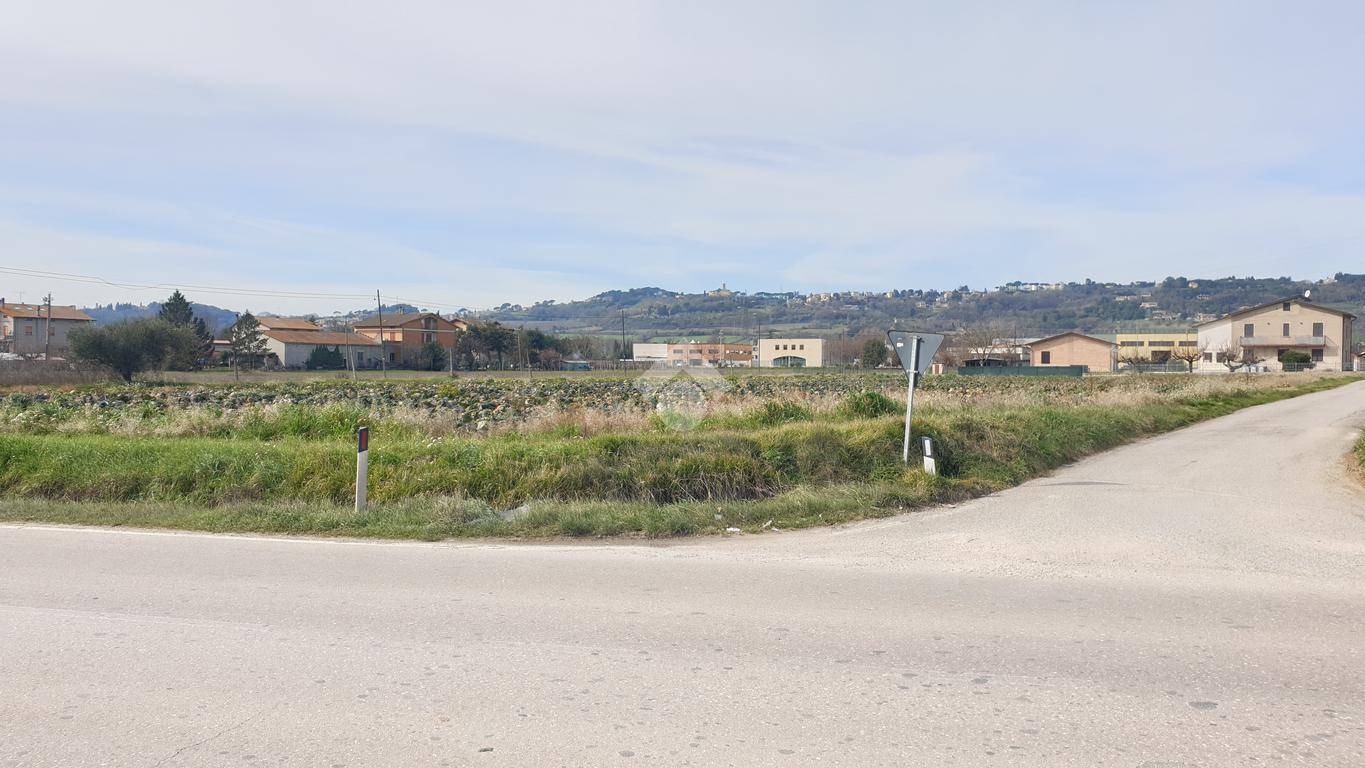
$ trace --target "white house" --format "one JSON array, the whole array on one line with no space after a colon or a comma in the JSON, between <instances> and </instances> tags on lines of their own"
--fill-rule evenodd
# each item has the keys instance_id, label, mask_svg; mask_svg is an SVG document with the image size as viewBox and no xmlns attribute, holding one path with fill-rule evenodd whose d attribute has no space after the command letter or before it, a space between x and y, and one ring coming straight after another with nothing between
<instances>
[{"instance_id":1,"label":"white house","mask_svg":"<svg viewBox=\"0 0 1365 768\"><path fill-rule=\"evenodd\" d=\"M262 334L265 339L269 357L273 357L282 368L304 368L316 348L321 347L341 354L348 367L363 368L374 367L381 364L379 342L369 336L353 332L335 332L325 331L310 321L294 318L263 317L258 319L262 327Z\"/></svg>"}]
</instances>

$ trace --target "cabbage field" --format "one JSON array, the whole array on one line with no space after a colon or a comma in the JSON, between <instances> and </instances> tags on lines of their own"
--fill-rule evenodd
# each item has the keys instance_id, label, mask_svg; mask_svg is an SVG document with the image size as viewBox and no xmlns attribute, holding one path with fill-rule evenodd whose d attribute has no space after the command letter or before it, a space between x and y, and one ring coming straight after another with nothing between
<instances>
[{"instance_id":1,"label":"cabbage field","mask_svg":"<svg viewBox=\"0 0 1365 768\"><path fill-rule=\"evenodd\" d=\"M1089 453L1253 404L1323 389L1351 379L1310 374L1241 376L1143 375L1082 378L927 377L917 397L915 432L937 440L943 473L935 478L900 462L904 377L898 373L804 373L781 376L708 372L610 378L486 379L185 385L97 385L0 394L0 519L146 525L203 529L439 538L469 535L662 535L794 527L882 515L1004 488ZM354 492L354 433L360 425L371 428L370 511L357 514L347 506Z\"/></svg>"}]
</instances>

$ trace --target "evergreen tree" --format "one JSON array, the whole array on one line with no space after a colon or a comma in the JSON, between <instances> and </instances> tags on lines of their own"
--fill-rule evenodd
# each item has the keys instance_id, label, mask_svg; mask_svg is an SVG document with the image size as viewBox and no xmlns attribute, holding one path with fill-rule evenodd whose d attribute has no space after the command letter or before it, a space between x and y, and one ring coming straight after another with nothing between
<instances>
[{"instance_id":1,"label":"evergreen tree","mask_svg":"<svg viewBox=\"0 0 1365 768\"><path fill-rule=\"evenodd\" d=\"M193 324L195 318L191 306L185 297L179 290L175 290L171 296L161 305L158 316L162 320L173 325L182 326L188 326Z\"/></svg>"},{"instance_id":2,"label":"evergreen tree","mask_svg":"<svg viewBox=\"0 0 1365 768\"><path fill-rule=\"evenodd\" d=\"M419 370L440 370L445 367L448 357L445 349L436 341L429 341L422 345L416 357L416 363Z\"/></svg>"},{"instance_id":3,"label":"evergreen tree","mask_svg":"<svg viewBox=\"0 0 1365 768\"><path fill-rule=\"evenodd\" d=\"M244 365L249 369L254 368L258 360L264 357L267 352L266 341L261 331L259 322L249 311L245 311L237 320L229 330L229 339L233 361L239 367Z\"/></svg>"},{"instance_id":4,"label":"evergreen tree","mask_svg":"<svg viewBox=\"0 0 1365 768\"><path fill-rule=\"evenodd\" d=\"M305 367L310 370L334 370L346 368L346 359L338 348L329 348L320 345L314 347L305 363Z\"/></svg>"}]
</instances>

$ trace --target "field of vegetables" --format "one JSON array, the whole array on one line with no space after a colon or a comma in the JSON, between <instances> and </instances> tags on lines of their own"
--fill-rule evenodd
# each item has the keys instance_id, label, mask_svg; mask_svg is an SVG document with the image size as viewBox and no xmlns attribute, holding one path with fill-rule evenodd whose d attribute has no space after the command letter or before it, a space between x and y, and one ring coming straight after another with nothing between
<instances>
[{"instance_id":1,"label":"field of vegetables","mask_svg":"<svg viewBox=\"0 0 1365 768\"><path fill-rule=\"evenodd\" d=\"M1239 376L1148 375L1063 379L929 377L917 401L915 432L936 438L944 473L934 478L899 463L904 378L896 373L717 376L713 374L519 380L383 381L188 385L102 385L0 395L0 519L191 528L195 529L433 538L458 536L655 535L794 527L876 516L1001 489L1095 451L1244 407L1335 386L1351 379L1310 374ZM360 425L371 427L370 510L358 515L348 506L353 490L353 435Z\"/></svg>"}]
</instances>

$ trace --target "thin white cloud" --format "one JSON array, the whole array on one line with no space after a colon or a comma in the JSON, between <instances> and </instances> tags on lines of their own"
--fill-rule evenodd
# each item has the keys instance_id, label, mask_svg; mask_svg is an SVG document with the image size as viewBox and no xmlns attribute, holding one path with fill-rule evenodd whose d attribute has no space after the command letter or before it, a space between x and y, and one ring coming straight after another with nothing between
<instances>
[{"instance_id":1,"label":"thin white cloud","mask_svg":"<svg viewBox=\"0 0 1365 768\"><path fill-rule=\"evenodd\" d=\"M1276 4L924 4L517 2L478 7L430 2L313 5L271 2L50 3L21 0L0 8L0 65L17 76L0 78L0 116L16 135L0 152L17 195L0 189L0 213L54 262L96 263L101 247L120 255L119 268L176 272L187 254L233 282L362 283L374 274L387 285L409 280L466 304L577 295L643 283L693 289L734 276L807 288L902 286L927 275L952 284L1044 275L1067 278L1255 271L1312 275L1348 268L1365 230L1359 199L1365 179L1354 167L1363 109L1349 94L1365 59L1358 35L1365 11L1348 4L1285 12ZM427 276L412 281L398 264Z\"/></svg>"}]
</instances>

